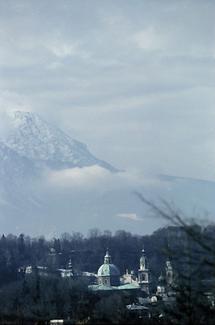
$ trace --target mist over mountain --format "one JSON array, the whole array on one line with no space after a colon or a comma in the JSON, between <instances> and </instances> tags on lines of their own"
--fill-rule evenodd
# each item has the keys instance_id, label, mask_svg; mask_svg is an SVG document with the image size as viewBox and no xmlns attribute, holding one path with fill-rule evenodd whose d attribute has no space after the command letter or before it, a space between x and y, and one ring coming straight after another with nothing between
<instances>
[{"instance_id":1,"label":"mist over mountain","mask_svg":"<svg viewBox=\"0 0 215 325\"><path fill-rule=\"evenodd\" d=\"M174 202L183 210L193 212L195 207L213 213L213 195L215 188L215 183L185 178L174 177L166 175L156 176L149 176L138 173L122 172L104 161L96 158L88 149L86 145L72 138L61 130L45 121L38 115L30 112L14 111L10 117L10 128L7 136L0 141L0 216L1 228L3 232L23 232L33 234L44 234L49 236L66 231L77 231L86 232L91 228L112 229L110 230L125 229L138 233L147 233L164 224L163 220L153 218L147 209L134 194L134 191L138 191L153 201L159 198Z\"/></svg>"}]
</instances>

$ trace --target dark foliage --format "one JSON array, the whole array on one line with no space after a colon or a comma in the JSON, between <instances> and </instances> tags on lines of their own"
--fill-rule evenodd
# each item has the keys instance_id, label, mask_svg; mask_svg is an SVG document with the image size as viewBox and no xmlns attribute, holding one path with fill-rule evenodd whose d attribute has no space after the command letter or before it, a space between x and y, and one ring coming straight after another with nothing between
<instances>
[{"instance_id":1,"label":"dark foliage","mask_svg":"<svg viewBox=\"0 0 215 325\"><path fill-rule=\"evenodd\" d=\"M195 225L191 225L186 227L178 225L160 229L149 236L138 236L121 230L112 235L108 230L102 233L96 229L91 230L88 236L84 237L80 233L64 234L59 238L48 240L44 238L31 238L22 234L18 236L10 235L2 235L0 242L0 321L9 319L33 321L37 320L43 321L53 318L63 318L75 323L81 321L90 324L123 324L138 323L151 324L152 320L144 320L128 314L125 307L129 303L134 302L134 297L125 294L99 295L88 291L87 285L82 281L61 278L54 275L43 277L36 273L26 276L20 271L20 267L40 265L51 268L65 267L71 258L75 272L88 271L96 272L98 268L103 262L103 257L107 246L111 253L113 262L120 268L121 274L127 270L137 270L139 266L139 259L143 245L147 254L151 273L152 288L155 292L158 276L163 269L166 259L170 258L177 273L177 298L173 307L165 309L166 323L187 324L204 324L208 315L214 320L213 311L210 307L204 293L207 289L201 284L214 276L214 259L215 229L212 225L205 228ZM153 323L161 323L157 316L161 311L156 311ZM50 254L53 247L56 254Z\"/></svg>"}]
</instances>

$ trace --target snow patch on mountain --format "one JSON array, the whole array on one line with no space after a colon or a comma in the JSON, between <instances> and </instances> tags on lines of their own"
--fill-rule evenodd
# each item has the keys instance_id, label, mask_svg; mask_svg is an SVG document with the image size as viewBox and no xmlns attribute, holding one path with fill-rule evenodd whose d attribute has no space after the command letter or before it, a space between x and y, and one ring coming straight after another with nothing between
<instances>
[{"instance_id":1,"label":"snow patch on mountain","mask_svg":"<svg viewBox=\"0 0 215 325\"><path fill-rule=\"evenodd\" d=\"M6 142L9 147L14 150L22 156L26 157L29 159L33 160L42 166L44 166L56 169L61 169L75 167L80 167L98 165L111 171L116 171L116 169L109 164L93 156L89 151L86 145L72 138L58 128L51 125L45 121L36 114L29 112L17 111L12 115L13 128Z\"/></svg>"}]
</instances>

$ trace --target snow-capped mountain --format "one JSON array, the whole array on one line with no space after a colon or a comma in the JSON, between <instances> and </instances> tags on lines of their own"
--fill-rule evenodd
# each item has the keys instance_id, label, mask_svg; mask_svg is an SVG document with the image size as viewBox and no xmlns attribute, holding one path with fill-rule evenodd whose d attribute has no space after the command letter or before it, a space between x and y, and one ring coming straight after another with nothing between
<instances>
[{"instance_id":1,"label":"snow-capped mountain","mask_svg":"<svg viewBox=\"0 0 215 325\"><path fill-rule=\"evenodd\" d=\"M52 190L46 182L50 171L62 170L75 167L82 168L97 165L111 172L116 172L117 170L109 164L103 161L98 159L92 155L85 144L73 139L58 128L51 125L34 113L17 111L10 116L11 120L9 134L5 140L0 139L0 225L3 231L15 231L19 229L22 231L42 233L49 228L50 221L60 217L63 212L63 218L70 218L74 208L77 215L82 201L82 197L78 202L71 194L53 193ZM59 219L54 224L58 227ZM69 205L65 212L65 205ZM70 202L74 203L71 209ZM67 196L66 200L63 198Z\"/></svg>"},{"instance_id":2,"label":"snow-capped mountain","mask_svg":"<svg viewBox=\"0 0 215 325\"><path fill-rule=\"evenodd\" d=\"M35 114L29 112L17 111L12 114L12 129L6 142L7 146L16 151L20 155L36 162L39 166L43 167L47 166L55 169L90 166L94 165L98 165L111 171L117 171L114 167L104 161L98 159L90 153L86 145L72 138L58 128L51 125Z\"/></svg>"},{"instance_id":3,"label":"snow-capped mountain","mask_svg":"<svg viewBox=\"0 0 215 325\"><path fill-rule=\"evenodd\" d=\"M98 159L92 155L85 144L73 139L58 128L51 125L33 113L17 111L12 115L8 137L4 141L0 139L0 227L2 232L23 232L33 234L57 234L67 231L86 231L95 227L114 230L123 229L139 233L149 232L160 226L162 220L150 218L148 223L146 208L140 200L134 195L132 191L139 191L147 198L153 201L157 198L162 198L169 202L173 202L183 211L192 212L193 208L215 214L214 202L215 182L209 182L186 178L173 177L166 175L156 177L151 181L138 180L128 173L117 173L115 168L103 161Z\"/></svg>"}]
</instances>

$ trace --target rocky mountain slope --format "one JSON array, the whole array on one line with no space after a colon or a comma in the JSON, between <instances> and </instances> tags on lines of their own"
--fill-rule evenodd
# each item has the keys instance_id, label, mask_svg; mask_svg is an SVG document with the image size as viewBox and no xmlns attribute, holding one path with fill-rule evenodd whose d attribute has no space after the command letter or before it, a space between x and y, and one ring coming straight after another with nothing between
<instances>
[{"instance_id":1,"label":"rocky mountain slope","mask_svg":"<svg viewBox=\"0 0 215 325\"><path fill-rule=\"evenodd\" d=\"M35 162L42 167L46 166L53 168L62 168L83 167L87 166L98 165L111 171L117 171L114 167L104 161L98 159L90 153L86 145L72 138L58 128L53 126L45 121L36 114L28 112L16 111L12 116L12 128L9 136L6 142L7 146L16 151L20 155L29 159Z\"/></svg>"}]
</instances>

